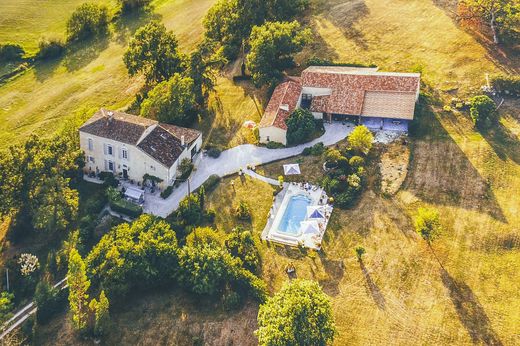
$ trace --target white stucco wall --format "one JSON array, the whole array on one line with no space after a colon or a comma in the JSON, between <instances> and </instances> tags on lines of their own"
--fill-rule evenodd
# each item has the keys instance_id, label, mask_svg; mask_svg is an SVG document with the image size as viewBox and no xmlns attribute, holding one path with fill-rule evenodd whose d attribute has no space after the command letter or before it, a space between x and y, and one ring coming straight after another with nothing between
<instances>
[{"instance_id":1,"label":"white stucco wall","mask_svg":"<svg viewBox=\"0 0 520 346\"><path fill-rule=\"evenodd\" d=\"M286 134L286 130L281 129L277 127L271 126L269 127L264 127L259 129L259 142L265 144L269 142L269 141L274 142L277 142L281 143L285 145L287 144ZM268 142L267 137L270 137Z\"/></svg>"},{"instance_id":2,"label":"white stucco wall","mask_svg":"<svg viewBox=\"0 0 520 346\"><path fill-rule=\"evenodd\" d=\"M106 171L105 166L105 160L110 160L114 162L114 175L122 177L123 170L126 166L128 170L128 178L141 183L143 177L146 173L163 179L163 183L159 186L164 187L170 179L169 174L169 170L157 161L136 147L131 145L100 137L85 133L80 132L80 148L85 153L87 160L85 167L85 172L99 172ZM104 154L104 144L110 144L113 148L113 155ZM121 158L121 148L126 148L128 152L128 159ZM88 142L88 138L93 139L93 150L89 150ZM93 157L95 162L90 162L87 157Z\"/></svg>"},{"instance_id":3,"label":"white stucco wall","mask_svg":"<svg viewBox=\"0 0 520 346\"><path fill-rule=\"evenodd\" d=\"M324 96L331 95L332 93L332 89L328 88L305 87L304 87L302 89L302 94L310 94L313 96Z\"/></svg>"}]
</instances>

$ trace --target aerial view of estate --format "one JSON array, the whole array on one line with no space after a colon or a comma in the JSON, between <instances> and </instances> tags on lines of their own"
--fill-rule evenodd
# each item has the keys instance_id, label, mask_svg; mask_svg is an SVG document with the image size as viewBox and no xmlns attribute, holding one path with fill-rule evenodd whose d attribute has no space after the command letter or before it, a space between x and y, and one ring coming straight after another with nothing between
<instances>
[{"instance_id":1,"label":"aerial view of estate","mask_svg":"<svg viewBox=\"0 0 520 346\"><path fill-rule=\"evenodd\" d=\"M213 345L217 346L436 345L520 345L520 0L0 0L0 345Z\"/></svg>"}]
</instances>

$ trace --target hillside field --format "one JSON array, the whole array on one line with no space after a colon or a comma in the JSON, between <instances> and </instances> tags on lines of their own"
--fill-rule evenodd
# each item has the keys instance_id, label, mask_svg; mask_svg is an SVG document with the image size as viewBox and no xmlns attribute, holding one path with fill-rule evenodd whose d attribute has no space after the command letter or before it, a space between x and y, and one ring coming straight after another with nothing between
<instances>
[{"instance_id":1,"label":"hillside field","mask_svg":"<svg viewBox=\"0 0 520 346\"><path fill-rule=\"evenodd\" d=\"M394 197L383 197L379 190L377 162L385 146L378 146L370 171L370 185L352 210L334 210L321 254L262 243L263 277L273 294L288 278L283 269L292 261L298 277L318 280L331 299L338 332L334 345L513 345L520 344L520 232L520 101L508 100L500 107L501 121L499 126L485 135L475 131L467 114L443 112L442 103L454 97L464 97L478 91L485 82L485 74L501 71L519 71L518 61L509 60L505 63L471 34L459 28L442 1L419 0L312 0L312 12L305 21L314 31L314 41L298 57L299 63L314 55L344 62L376 63L383 71L422 71L426 89L433 89L437 104L418 115L410 142L411 160L408 175L401 189ZM54 129L64 120L79 112L100 107L124 108L131 103L142 81L128 78L121 59L130 33L147 18L140 17L114 26L111 39L83 47L59 61L38 65L0 87L0 147L5 146L34 132L41 133ZM176 344L202 342L206 345L254 345L257 305L249 302L240 312L226 313L214 302L201 302L174 290L170 292L153 292L112 312L117 331L108 336L107 343ZM248 85L234 85L228 76L220 76L216 93L210 102L215 115L199 124L210 143L231 146L252 140L240 125L245 120L260 120L258 108L265 104L265 96ZM208 206L219 211L215 224L223 233L238 225L232 215L232 206L242 200L253 206L252 230L259 240L272 200L272 187L262 182L233 176L224 179L208 197ZM161 20L177 34L183 49L191 50L201 38L201 18L214 1L208 0L157 0L153 16ZM444 232L430 248L413 232L413 217L418 206L430 206L439 209ZM322 161L314 157L298 157L260 167L260 172L276 179L284 162L302 162L302 176L309 181L318 181ZM63 315L41 330L41 344L71 344L73 339L69 318ZM30 47L42 32L62 32L65 21L46 18L36 30L27 25L20 29L33 32L19 41ZM368 250L361 264L356 260L353 249L360 243ZM15 31L16 23L3 20L0 24L3 34ZM0 2L0 20L6 8L12 11L15 1ZM44 14L61 18L64 11L57 11L49 6ZM25 11L20 14L32 22L36 14ZM23 0L29 6L40 2L36 0ZM236 193L230 187L231 180L235 180Z\"/></svg>"}]
</instances>

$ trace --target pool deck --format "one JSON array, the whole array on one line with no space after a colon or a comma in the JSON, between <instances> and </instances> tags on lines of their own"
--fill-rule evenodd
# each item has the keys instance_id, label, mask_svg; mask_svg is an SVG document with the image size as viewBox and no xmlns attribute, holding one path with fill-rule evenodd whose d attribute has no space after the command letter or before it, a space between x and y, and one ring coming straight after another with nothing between
<instances>
[{"instance_id":1,"label":"pool deck","mask_svg":"<svg viewBox=\"0 0 520 346\"><path fill-rule=\"evenodd\" d=\"M265 240L292 246L298 246L300 245L317 250L321 249L321 242L329 220L332 211L332 207L326 204L328 198L325 192L320 187L312 186L308 189L303 188L299 183L290 183L283 188L281 192L276 195L269 213L267 223L262 233L261 238ZM321 230L320 234L312 237L302 234L294 235L282 233L278 231L278 227L282 219L290 199L298 195L303 195L307 197L311 200L311 205L318 205L323 206L328 216L320 224Z\"/></svg>"}]
</instances>

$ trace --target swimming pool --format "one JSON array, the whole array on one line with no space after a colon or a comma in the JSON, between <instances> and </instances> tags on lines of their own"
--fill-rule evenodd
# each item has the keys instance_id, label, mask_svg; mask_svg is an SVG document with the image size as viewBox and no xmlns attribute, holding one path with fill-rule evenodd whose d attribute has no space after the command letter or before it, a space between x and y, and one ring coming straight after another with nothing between
<instances>
[{"instance_id":1,"label":"swimming pool","mask_svg":"<svg viewBox=\"0 0 520 346\"><path fill-rule=\"evenodd\" d=\"M279 225L278 230L279 232L287 234L296 235L299 233L300 223L305 220L307 208L311 204L311 200L307 197L303 195L296 195L291 197L287 204L286 208Z\"/></svg>"}]
</instances>

